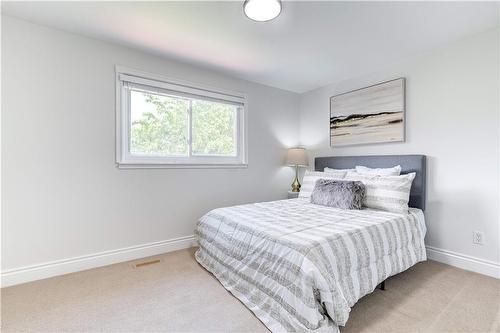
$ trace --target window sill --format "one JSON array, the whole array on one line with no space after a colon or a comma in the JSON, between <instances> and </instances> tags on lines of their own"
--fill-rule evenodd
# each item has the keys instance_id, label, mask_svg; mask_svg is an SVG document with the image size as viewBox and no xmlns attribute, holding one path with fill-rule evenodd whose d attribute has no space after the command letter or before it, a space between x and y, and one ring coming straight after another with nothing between
<instances>
[{"instance_id":1,"label":"window sill","mask_svg":"<svg viewBox=\"0 0 500 333\"><path fill-rule=\"evenodd\" d=\"M120 169L206 169L204 168L213 169L240 169L247 168L249 164L144 164L122 163L117 163L117 167Z\"/></svg>"}]
</instances>

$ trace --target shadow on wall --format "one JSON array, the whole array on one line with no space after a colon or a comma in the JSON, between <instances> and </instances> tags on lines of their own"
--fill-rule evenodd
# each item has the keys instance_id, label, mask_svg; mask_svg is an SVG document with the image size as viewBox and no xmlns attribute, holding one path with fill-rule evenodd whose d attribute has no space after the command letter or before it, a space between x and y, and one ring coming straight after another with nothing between
<instances>
[{"instance_id":1,"label":"shadow on wall","mask_svg":"<svg viewBox=\"0 0 500 333\"><path fill-rule=\"evenodd\" d=\"M427 233L425 239L426 245L445 249L449 248L449 244L442 244L445 239L444 235L450 235L449 224L440 223L443 221L448 221L451 219L456 219L457 230L451 231L457 233L463 230L464 224L460 221L466 221L468 226L465 230L465 233L470 233L470 245L472 245L472 231L477 229L481 230L482 226L476 224L476 221L484 221L486 217L482 211L480 199L474 196L474 194L465 189L461 191L443 191L438 189L439 180L432 177L438 173L439 166L434 156L427 156L427 198L425 215L426 219ZM464 249L455 249L456 252L467 253ZM447 198L444 200L434 200L434 198Z\"/></svg>"},{"instance_id":2,"label":"shadow on wall","mask_svg":"<svg viewBox=\"0 0 500 333\"><path fill-rule=\"evenodd\" d=\"M283 195L282 198L286 199L287 197L287 192L291 190L291 185L294 180L295 174L294 168L289 166L284 166L278 169L276 173L275 177L281 179L283 176L287 183L287 184L283 191Z\"/></svg>"},{"instance_id":3,"label":"shadow on wall","mask_svg":"<svg viewBox=\"0 0 500 333\"><path fill-rule=\"evenodd\" d=\"M431 246L442 249L448 249L449 245L443 243L444 239L443 235L450 235L449 226L439 222L449 220L452 218L450 211L455 217L460 217L460 221L470 221L469 228L465 228L465 233L470 233L470 243L472 246L472 232L477 229L482 230L481 226L475 224L475 221L480 221L485 218L480 208L480 201L475 199L470 193L452 191L454 192L445 192L435 193L435 197L445 197L450 198L450 202L428 200L425 213L427 232L425 239L425 244ZM465 249L450 249L450 250L462 253L466 253ZM457 221L457 228L452 232L459 232L459 225L464 226ZM456 236L459 237L458 233Z\"/></svg>"}]
</instances>

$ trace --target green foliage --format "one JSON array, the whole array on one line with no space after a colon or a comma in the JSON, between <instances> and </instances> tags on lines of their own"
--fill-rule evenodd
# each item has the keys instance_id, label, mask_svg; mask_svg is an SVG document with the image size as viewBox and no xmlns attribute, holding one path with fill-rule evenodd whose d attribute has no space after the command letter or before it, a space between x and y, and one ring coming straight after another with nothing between
<instances>
[{"instance_id":1,"label":"green foliage","mask_svg":"<svg viewBox=\"0 0 500 333\"><path fill-rule=\"evenodd\" d=\"M154 105L156 112L144 112L140 119L133 122L131 130L131 152L140 154L159 155L165 156L174 155L187 155L188 151L187 141L188 133L188 124L187 111L189 107L189 101L184 99L161 96L144 93L138 93L144 95L145 101Z\"/></svg>"},{"instance_id":2,"label":"green foliage","mask_svg":"<svg viewBox=\"0 0 500 333\"><path fill-rule=\"evenodd\" d=\"M136 154L159 155L163 156L188 155L188 113L190 101L185 99L138 92L132 92L143 96L145 102L154 106L154 112L144 112L140 119L133 121L131 128L131 152ZM236 107L214 102L198 100L192 100L192 149L193 155L215 155L236 156L236 149L235 131L236 125Z\"/></svg>"},{"instance_id":3,"label":"green foliage","mask_svg":"<svg viewBox=\"0 0 500 333\"><path fill-rule=\"evenodd\" d=\"M192 134L193 144L192 149L194 155L223 155L236 156L235 126L236 122L236 107L231 105L199 100L194 100L192 104L193 132Z\"/></svg>"}]
</instances>

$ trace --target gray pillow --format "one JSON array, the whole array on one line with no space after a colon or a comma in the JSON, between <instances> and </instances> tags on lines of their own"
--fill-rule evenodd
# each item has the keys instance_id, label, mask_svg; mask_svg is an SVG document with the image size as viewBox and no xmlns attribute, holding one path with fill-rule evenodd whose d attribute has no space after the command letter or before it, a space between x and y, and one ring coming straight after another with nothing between
<instances>
[{"instance_id":1,"label":"gray pillow","mask_svg":"<svg viewBox=\"0 0 500 333\"><path fill-rule=\"evenodd\" d=\"M365 193L365 185L359 181L348 181L325 179L318 179L316 183L310 198L311 203L343 209L361 209L363 200Z\"/></svg>"}]
</instances>

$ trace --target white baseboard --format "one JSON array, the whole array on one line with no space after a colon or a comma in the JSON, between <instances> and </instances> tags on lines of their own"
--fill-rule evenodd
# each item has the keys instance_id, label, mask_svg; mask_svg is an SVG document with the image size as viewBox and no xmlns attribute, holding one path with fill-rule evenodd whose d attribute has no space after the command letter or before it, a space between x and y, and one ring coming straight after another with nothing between
<instances>
[{"instance_id":1,"label":"white baseboard","mask_svg":"<svg viewBox=\"0 0 500 333\"><path fill-rule=\"evenodd\" d=\"M1 286L5 287L32 281L70 273L127 261L192 247L196 245L195 237L193 235L167 240L135 246L88 255L60 260L34 265L1 271Z\"/></svg>"},{"instance_id":2,"label":"white baseboard","mask_svg":"<svg viewBox=\"0 0 500 333\"><path fill-rule=\"evenodd\" d=\"M94 268L169 252L196 246L195 237L193 235L183 237L114 250L83 256L54 261L45 263L6 270L1 272L1 286L6 287L37 280ZM437 248L431 246L427 246L427 255L429 259L433 260L463 269L468 270L500 279L500 264L498 263L473 257L450 251Z\"/></svg>"},{"instance_id":3,"label":"white baseboard","mask_svg":"<svg viewBox=\"0 0 500 333\"><path fill-rule=\"evenodd\" d=\"M500 279L500 263L495 262L474 257L466 255L451 251L441 249L430 246L426 246L428 259L434 260L443 263L463 269Z\"/></svg>"}]
</instances>

